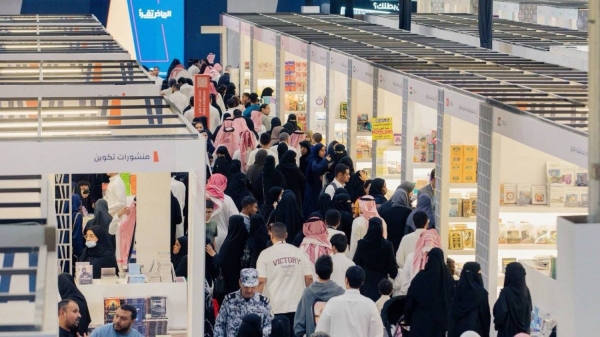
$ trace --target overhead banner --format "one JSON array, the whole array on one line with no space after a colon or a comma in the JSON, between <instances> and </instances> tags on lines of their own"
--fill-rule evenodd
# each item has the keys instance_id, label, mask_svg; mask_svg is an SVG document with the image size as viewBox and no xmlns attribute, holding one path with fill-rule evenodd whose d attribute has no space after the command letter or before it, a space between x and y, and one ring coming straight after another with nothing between
<instances>
[{"instance_id":1,"label":"overhead banner","mask_svg":"<svg viewBox=\"0 0 600 337\"><path fill-rule=\"evenodd\" d=\"M157 66L163 71L167 70L172 60L176 58L185 63L184 56L184 1L178 0L128 0L129 10L132 32L137 58L140 63L150 68Z\"/></svg>"},{"instance_id":2,"label":"overhead banner","mask_svg":"<svg viewBox=\"0 0 600 337\"><path fill-rule=\"evenodd\" d=\"M194 77L194 117L197 118L203 116L207 118L207 123L210 124L210 76L206 75L196 74ZM206 126L210 128L210 125Z\"/></svg>"}]
</instances>

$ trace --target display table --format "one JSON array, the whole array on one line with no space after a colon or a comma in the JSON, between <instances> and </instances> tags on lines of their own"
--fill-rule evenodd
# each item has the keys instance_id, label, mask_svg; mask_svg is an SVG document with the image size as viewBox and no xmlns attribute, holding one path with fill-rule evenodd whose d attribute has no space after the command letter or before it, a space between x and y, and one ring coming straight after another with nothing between
<instances>
[{"instance_id":1,"label":"display table","mask_svg":"<svg viewBox=\"0 0 600 337\"><path fill-rule=\"evenodd\" d=\"M104 298L115 297L129 298L159 296L167 296L167 304L168 329L187 328L187 300L188 296L187 287L188 283L154 283L132 284L126 284L126 279L118 279L119 284L99 284L101 280L94 280L94 285L80 285L78 287L85 297L87 301L93 325L104 324Z\"/></svg>"}]
</instances>

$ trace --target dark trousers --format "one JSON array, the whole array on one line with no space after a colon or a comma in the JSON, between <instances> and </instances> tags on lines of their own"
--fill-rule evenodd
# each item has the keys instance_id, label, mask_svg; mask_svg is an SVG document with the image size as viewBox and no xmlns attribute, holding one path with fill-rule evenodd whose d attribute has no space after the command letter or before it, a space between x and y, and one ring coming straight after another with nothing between
<instances>
[{"instance_id":1,"label":"dark trousers","mask_svg":"<svg viewBox=\"0 0 600 337\"><path fill-rule=\"evenodd\" d=\"M281 317L285 317L289 321L290 335L291 336L295 336L294 331L294 323L295 313L294 312L290 313L275 314L273 319L280 317L279 319L281 319Z\"/></svg>"}]
</instances>

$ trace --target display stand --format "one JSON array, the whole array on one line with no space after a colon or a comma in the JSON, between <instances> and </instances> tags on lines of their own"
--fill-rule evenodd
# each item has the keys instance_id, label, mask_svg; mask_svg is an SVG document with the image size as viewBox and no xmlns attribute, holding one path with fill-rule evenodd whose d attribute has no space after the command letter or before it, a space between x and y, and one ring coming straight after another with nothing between
<instances>
[{"instance_id":1,"label":"display stand","mask_svg":"<svg viewBox=\"0 0 600 337\"><path fill-rule=\"evenodd\" d=\"M275 115L281 119L282 124L285 124L290 114L296 114L298 126L303 130L306 130L307 124L307 103L308 81L308 43L282 34L279 37L279 47L277 65L277 75L278 83L276 91L279 97L277 100L277 111Z\"/></svg>"},{"instance_id":2,"label":"display stand","mask_svg":"<svg viewBox=\"0 0 600 337\"><path fill-rule=\"evenodd\" d=\"M350 135L349 110L349 103L348 99L350 96L349 90L350 74L349 60L348 56L338 52L329 51L329 62L327 78L327 93L326 97L327 115L327 133L326 138L329 142L334 139L347 146L350 144L349 139ZM351 152L347 149L349 154Z\"/></svg>"},{"instance_id":3,"label":"display stand","mask_svg":"<svg viewBox=\"0 0 600 337\"><path fill-rule=\"evenodd\" d=\"M275 91L277 89L276 76L276 33L270 30L253 26L253 54L252 61L250 66L252 74L252 87L256 93L260 96L264 88L269 87ZM277 96L278 92L275 92L273 96Z\"/></svg>"},{"instance_id":4,"label":"display stand","mask_svg":"<svg viewBox=\"0 0 600 337\"><path fill-rule=\"evenodd\" d=\"M324 142L327 143L327 100L327 70L329 62L329 49L315 44L310 44L309 49L308 80L308 104L309 118L307 119L308 129L316 133L321 133L324 138Z\"/></svg>"},{"instance_id":5,"label":"display stand","mask_svg":"<svg viewBox=\"0 0 600 337\"><path fill-rule=\"evenodd\" d=\"M402 98L404 77L396 72L393 72L382 69L376 69L377 89L377 98L375 101L375 117L373 127L373 145L375 149L375 176L385 179L388 191L395 191L401 182L402 146L402 127L403 123L402 114L403 99Z\"/></svg>"},{"instance_id":6,"label":"display stand","mask_svg":"<svg viewBox=\"0 0 600 337\"><path fill-rule=\"evenodd\" d=\"M148 115L146 109L129 110L122 106L122 114L99 115L93 116L83 114L78 118L53 116L48 103L61 99L40 97L35 120L42 127L31 135L23 132L13 141L0 142L0 150L4 159L12 164L2 166L0 175L52 175L50 181L56 181L55 172L61 172L60 176L78 173L99 172L130 172L138 174L138 211L136 232L138 261L148 267L158 251L169 251L168 236L157 236L156 232L168 232L170 212L169 202L170 172L189 172L189 212L187 216L191 224L195 223L194 219L204 219L204 202L195 202L204 199L205 165L205 141L179 114L162 112L157 116ZM114 295L94 290L89 293L92 300L88 302L91 307L101 305L94 297L101 293L108 296L130 295L132 291L144 296L159 293L173 299L167 301L167 315L173 320L173 327L188 327L188 336L203 335L204 299L204 268L195 266L203 266L205 253L202 245L195 245L194 242L205 242L205 230L190 225L188 236L190 241L188 283L130 284L108 286L102 291L119 288ZM64 100L59 109L68 110L71 104L76 104L77 109L86 109L81 102L89 102L96 99L88 97L75 100ZM103 127L81 127L76 124L84 119L112 121ZM46 289L56 289L56 267L48 268ZM56 321L56 292L44 314ZM66 125L50 127L52 135L45 131L47 119L60 120ZM62 223L70 224L70 216L48 215L49 222L58 219ZM163 120L171 120L172 115L179 123L162 124ZM50 153L52 158L39 165L39 158L47 158ZM43 204L42 209L54 209L54 204ZM58 235L70 234L59 228ZM77 134L70 130L74 127L81 129ZM110 99L112 111L118 108ZM50 183L52 197L54 193L54 184ZM94 320L93 324L101 324L104 320ZM11 103L24 107L25 102ZM94 307L92 313L100 311ZM137 99L129 97L122 100ZM198 156L189 156L195 152ZM195 301L186 301L191 297ZM72 186L65 186L66 191ZM6 99L1 103L7 105Z\"/></svg>"}]
</instances>

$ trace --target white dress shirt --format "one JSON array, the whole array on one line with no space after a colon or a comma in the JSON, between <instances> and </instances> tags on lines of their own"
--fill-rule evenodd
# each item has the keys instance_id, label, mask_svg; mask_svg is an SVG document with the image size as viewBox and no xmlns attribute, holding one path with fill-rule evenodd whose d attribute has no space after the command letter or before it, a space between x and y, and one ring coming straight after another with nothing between
<instances>
[{"instance_id":1,"label":"white dress shirt","mask_svg":"<svg viewBox=\"0 0 600 337\"><path fill-rule=\"evenodd\" d=\"M188 68L188 72L192 75L199 74L200 70L195 64L193 64Z\"/></svg>"},{"instance_id":2,"label":"white dress shirt","mask_svg":"<svg viewBox=\"0 0 600 337\"><path fill-rule=\"evenodd\" d=\"M126 189L123 180L118 173L110 178L110 181L106 191L105 200L107 201L109 214L114 217L117 213L119 211L127 205Z\"/></svg>"},{"instance_id":3,"label":"white dress shirt","mask_svg":"<svg viewBox=\"0 0 600 337\"><path fill-rule=\"evenodd\" d=\"M404 236L403 237L400 243L398 250L396 254L396 260L399 267L403 268L407 257L410 253L414 253L416 246L418 240L421 234L425 230L421 228L416 230L416 231L411 233Z\"/></svg>"},{"instance_id":4,"label":"white dress shirt","mask_svg":"<svg viewBox=\"0 0 600 337\"><path fill-rule=\"evenodd\" d=\"M330 277L330 279L340 286L340 287L345 288L345 274L348 268L355 265L355 263L347 257L345 253L337 253L332 255L333 267L333 271Z\"/></svg>"},{"instance_id":5,"label":"white dress shirt","mask_svg":"<svg viewBox=\"0 0 600 337\"><path fill-rule=\"evenodd\" d=\"M175 106L179 111L180 113L188 106L189 102L189 98L184 94L179 91L175 91L175 92L171 94L167 97Z\"/></svg>"},{"instance_id":6,"label":"white dress shirt","mask_svg":"<svg viewBox=\"0 0 600 337\"><path fill-rule=\"evenodd\" d=\"M248 167L249 167L254 164L256 155L257 152L264 148L257 148L250 152L247 163ZM276 167L279 163L278 156L277 152L272 149L274 148L268 148L270 149L265 149L269 155L273 156L275 160Z\"/></svg>"},{"instance_id":7,"label":"white dress shirt","mask_svg":"<svg viewBox=\"0 0 600 337\"><path fill-rule=\"evenodd\" d=\"M359 289L347 289L344 294L330 299L327 303L319 319L315 332L326 332L332 337L346 337L350 336L371 337L379 337L383 336L384 328L380 315L374 302L370 299L360 294Z\"/></svg>"},{"instance_id":8,"label":"white dress shirt","mask_svg":"<svg viewBox=\"0 0 600 337\"><path fill-rule=\"evenodd\" d=\"M171 182L171 191L177 200L179 204L182 218L182 222L176 226L176 239L184 235L184 229L183 225L184 215L183 210L185 205L185 201L186 189L185 184L175 179L175 177L172 177Z\"/></svg>"}]
</instances>

